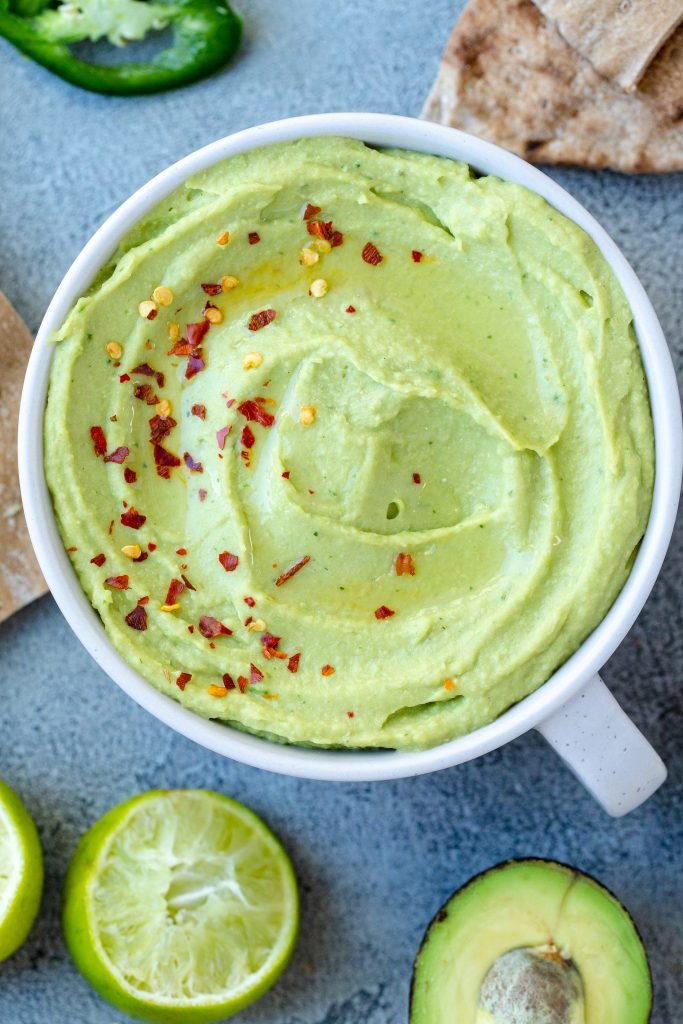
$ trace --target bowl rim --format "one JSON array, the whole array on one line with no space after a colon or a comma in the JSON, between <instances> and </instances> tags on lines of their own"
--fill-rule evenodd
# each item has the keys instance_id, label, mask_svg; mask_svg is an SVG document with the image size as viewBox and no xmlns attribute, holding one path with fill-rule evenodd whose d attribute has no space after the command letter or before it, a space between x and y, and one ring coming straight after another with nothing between
<instances>
[{"instance_id":1,"label":"bowl rim","mask_svg":"<svg viewBox=\"0 0 683 1024\"><path fill-rule=\"evenodd\" d=\"M330 781L371 781L423 774L461 763L493 750L542 722L565 704L596 674L630 629L654 585L668 547L678 506L683 456L680 400L672 359L655 311L640 281L615 243L587 210L549 176L508 151L458 130L409 117L372 113L329 113L288 118L251 127L224 137L190 153L152 178L117 208L87 242L63 278L46 311L33 346L22 391L18 435L19 477L26 521L35 553L51 592L72 630L106 674L139 704L176 731L215 752L251 766L298 777ZM403 148L463 160L479 171L528 187L580 226L593 238L617 277L631 306L648 385L655 435L655 482L649 523L627 581L606 616L572 656L543 685L487 725L425 751L328 750L280 744L202 717L154 688L118 654L79 583L60 539L43 469L43 422L52 349L48 339L115 250L121 237L157 203L191 175L219 161L251 149L308 136L331 136L359 139L375 146Z\"/></svg>"}]
</instances>

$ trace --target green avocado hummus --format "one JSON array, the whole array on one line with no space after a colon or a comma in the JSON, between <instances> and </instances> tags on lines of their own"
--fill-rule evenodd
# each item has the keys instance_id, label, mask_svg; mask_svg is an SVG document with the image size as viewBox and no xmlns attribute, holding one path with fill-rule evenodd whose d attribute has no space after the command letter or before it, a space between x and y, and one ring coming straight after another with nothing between
<instances>
[{"instance_id":1,"label":"green avocado hummus","mask_svg":"<svg viewBox=\"0 0 683 1024\"><path fill-rule=\"evenodd\" d=\"M374 150L356 141L316 138L274 146L232 158L190 179L133 229L57 334L45 423L46 471L61 532L79 579L117 650L149 682L199 714L290 743L353 747L425 748L486 724L548 679L603 618L625 581L648 519L653 479L653 432L644 377L627 302L597 247L580 229L525 188L474 174L463 164L411 152Z\"/></svg>"}]
</instances>

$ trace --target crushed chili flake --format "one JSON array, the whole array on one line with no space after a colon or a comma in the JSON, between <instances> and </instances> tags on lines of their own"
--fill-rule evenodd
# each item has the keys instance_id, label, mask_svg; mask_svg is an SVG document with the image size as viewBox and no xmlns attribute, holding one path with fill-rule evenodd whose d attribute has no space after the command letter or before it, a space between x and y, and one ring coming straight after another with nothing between
<instances>
[{"instance_id":1,"label":"crushed chili flake","mask_svg":"<svg viewBox=\"0 0 683 1024\"><path fill-rule=\"evenodd\" d=\"M124 446L119 446L110 454L104 456L104 463L111 462L118 464L122 464L127 456L129 455L129 449Z\"/></svg>"},{"instance_id":2,"label":"crushed chili flake","mask_svg":"<svg viewBox=\"0 0 683 1024\"><path fill-rule=\"evenodd\" d=\"M105 455L107 450L107 444L104 432L101 426L94 426L90 428L90 436L93 443L95 455L98 457Z\"/></svg>"},{"instance_id":3,"label":"crushed chili flake","mask_svg":"<svg viewBox=\"0 0 683 1024\"><path fill-rule=\"evenodd\" d=\"M298 670L301 653L294 653L288 660L287 665L287 669L292 673L296 673Z\"/></svg>"},{"instance_id":4,"label":"crushed chili flake","mask_svg":"<svg viewBox=\"0 0 683 1024\"><path fill-rule=\"evenodd\" d=\"M194 625L190 624L187 628L189 633L193 634L195 629Z\"/></svg>"},{"instance_id":5,"label":"crushed chili flake","mask_svg":"<svg viewBox=\"0 0 683 1024\"><path fill-rule=\"evenodd\" d=\"M184 583L180 580L175 578L172 578L169 585L164 603L167 605L172 605L176 603L177 599L186 588Z\"/></svg>"},{"instance_id":6,"label":"crushed chili flake","mask_svg":"<svg viewBox=\"0 0 683 1024\"><path fill-rule=\"evenodd\" d=\"M391 609L384 605L383 605L375 610L374 614L377 620L382 620L391 617L395 614L395 611Z\"/></svg>"},{"instance_id":7,"label":"crushed chili flake","mask_svg":"<svg viewBox=\"0 0 683 1024\"><path fill-rule=\"evenodd\" d=\"M90 559L90 563L100 567L105 563L106 557L104 553L99 553Z\"/></svg>"},{"instance_id":8,"label":"crushed chili flake","mask_svg":"<svg viewBox=\"0 0 683 1024\"><path fill-rule=\"evenodd\" d=\"M250 455L247 450L243 450L239 453L244 462L246 467L249 468L250 464Z\"/></svg>"},{"instance_id":9,"label":"crushed chili flake","mask_svg":"<svg viewBox=\"0 0 683 1024\"><path fill-rule=\"evenodd\" d=\"M351 719L355 717L355 712L351 711L347 711L347 717Z\"/></svg>"},{"instance_id":10,"label":"crushed chili flake","mask_svg":"<svg viewBox=\"0 0 683 1024\"><path fill-rule=\"evenodd\" d=\"M207 687L207 691L209 695L215 698L219 698L227 696L227 688L223 686L218 686L211 684Z\"/></svg>"},{"instance_id":11,"label":"crushed chili flake","mask_svg":"<svg viewBox=\"0 0 683 1024\"><path fill-rule=\"evenodd\" d=\"M124 467L124 478L125 482L131 484L136 482L137 478L137 473L129 467Z\"/></svg>"},{"instance_id":12,"label":"crushed chili flake","mask_svg":"<svg viewBox=\"0 0 683 1024\"><path fill-rule=\"evenodd\" d=\"M198 322L190 323L186 324L186 332L187 342L194 348L198 346L210 328L210 323L205 319Z\"/></svg>"},{"instance_id":13,"label":"crushed chili flake","mask_svg":"<svg viewBox=\"0 0 683 1024\"><path fill-rule=\"evenodd\" d=\"M337 230L333 230L329 237L329 241L332 248L340 246L343 242L343 233Z\"/></svg>"},{"instance_id":14,"label":"crushed chili flake","mask_svg":"<svg viewBox=\"0 0 683 1024\"><path fill-rule=\"evenodd\" d=\"M220 283L202 283L201 286L202 290L208 295L216 295L221 293L222 289Z\"/></svg>"},{"instance_id":15,"label":"crushed chili flake","mask_svg":"<svg viewBox=\"0 0 683 1024\"><path fill-rule=\"evenodd\" d=\"M186 465L191 472L203 473L203 467L202 463L195 461L192 457L189 452L184 452L183 458Z\"/></svg>"},{"instance_id":16,"label":"crushed chili flake","mask_svg":"<svg viewBox=\"0 0 683 1024\"><path fill-rule=\"evenodd\" d=\"M192 379L195 375L204 370L206 365L203 358L203 351L201 347L193 349L189 356L185 374L186 379Z\"/></svg>"},{"instance_id":17,"label":"crushed chili flake","mask_svg":"<svg viewBox=\"0 0 683 1024\"><path fill-rule=\"evenodd\" d=\"M144 402L149 405L155 405L158 403L159 399L151 384L141 384L134 387L134 397Z\"/></svg>"},{"instance_id":18,"label":"crushed chili flake","mask_svg":"<svg viewBox=\"0 0 683 1024\"><path fill-rule=\"evenodd\" d=\"M362 259L370 265L375 266L380 264L383 260L383 256L377 248L372 242L367 242L362 251Z\"/></svg>"},{"instance_id":19,"label":"crushed chili flake","mask_svg":"<svg viewBox=\"0 0 683 1024\"><path fill-rule=\"evenodd\" d=\"M164 388L165 379L164 374L160 371L156 371L147 363L142 363L130 371L131 374L136 375L150 376L154 377L159 388Z\"/></svg>"},{"instance_id":20,"label":"crushed chili flake","mask_svg":"<svg viewBox=\"0 0 683 1024\"><path fill-rule=\"evenodd\" d=\"M137 606L140 607L147 605L149 602L149 596L146 595L140 598L139 598L137 602Z\"/></svg>"},{"instance_id":21,"label":"crushed chili flake","mask_svg":"<svg viewBox=\"0 0 683 1024\"><path fill-rule=\"evenodd\" d=\"M183 556L187 554L187 549L183 547L176 549L176 554Z\"/></svg>"},{"instance_id":22,"label":"crushed chili flake","mask_svg":"<svg viewBox=\"0 0 683 1024\"><path fill-rule=\"evenodd\" d=\"M321 670L321 674L326 677L330 676L336 672L335 668L329 664L325 664Z\"/></svg>"},{"instance_id":23,"label":"crushed chili flake","mask_svg":"<svg viewBox=\"0 0 683 1024\"><path fill-rule=\"evenodd\" d=\"M69 552L74 552L78 551L78 548L75 546L71 546L66 549Z\"/></svg>"},{"instance_id":24,"label":"crushed chili flake","mask_svg":"<svg viewBox=\"0 0 683 1024\"><path fill-rule=\"evenodd\" d=\"M310 235L316 236L327 241L329 241L333 231L333 225L332 221L327 222L317 219L310 219L307 224L307 230Z\"/></svg>"},{"instance_id":25,"label":"crushed chili flake","mask_svg":"<svg viewBox=\"0 0 683 1024\"><path fill-rule=\"evenodd\" d=\"M286 479L290 479L291 471L287 470L282 472L281 476Z\"/></svg>"},{"instance_id":26,"label":"crushed chili flake","mask_svg":"<svg viewBox=\"0 0 683 1024\"><path fill-rule=\"evenodd\" d=\"M304 567L311 559L311 555L305 555L280 575L276 581L276 586L280 586L290 579Z\"/></svg>"},{"instance_id":27,"label":"crushed chili flake","mask_svg":"<svg viewBox=\"0 0 683 1024\"><path fill-rule=\"evenodd\" d=\"M250 318L248 324L248 329L253 332L257 331L268 325L276 318L277 314L275 310L271 308L269 308L253 314Z\"/></svg>"},{"instance_id":28,"label":"crushed chili flake","mask_svg":"<svg viewBox=\"0 0 683 1024\"><path fill-rule=\"evenodd\" d=\"M196 416L202 420L206 419L206 406L202 404L194 404L191 409L192 415Z\"/></svg>"},{"instance_id":29,"label":"crushed chili flake","mask_svg":"<svg viewBox=\"0 0 683 1024\"><path fill-rule=\"evenodd\" d=\"M115 520L112 519L109 524L108 530L108 534L111 535L114 527Z\"/></svg>"},{"instance_id":30,"label":"crushed chili flake","mask_svg":"<svg viewBox=\"0 0 683 1024\"><path fill-rule=\"evenodd\" d=\"M264 409L257 401L251 400L247 400L238 405L238 412L249 421L254 421L266 427L271 427L275 420L275 417Z\"/></svg>"},{"instance_id":31,"label":"crushed chili flake","mask_svg":"<svg viewBox=\"0 0 683 1024\"><path fill-rule=\"evenodd\" d=\"M144 561L148 558L148 554L145 552L141 552L138 556L133 559L134 562L142 562Z\"/></svg>"},{"instance_id":32,"label":"crushed chili flake","mask_svg":"<svg viewBox=\"0 0 683 1024\"><path fill-rule=\"evenodd\" d=\"M266 632L267 633L263 633L260 639L263 646L274 650L278 647L282 637L278 637Z\"/></svg>"},{"instance_id":33,"label":"crushed chili flake","mask_svg":"<svg viewBox=\"0 0 683 1024\"><path fill-rule=\"evenodd\" d=\"M450 678L445 680L443 686L448 691L453 691L457 688L457 684Z\"/></svg>"},{"instance_id":34,"label":"crushed chili flake","mask_svg":"<svg viewBox=\"0 0 683 1024\"><path fill-rule=\"evenodd\" d=\"M238 676L237 681L238 686L241 693L245 692L249 685L249 679L244 676Z\"/></svg>"},{"instance_id":35,"label":"crushed chili flake","mask_svg":"<svg viewBox=\"0 0 683 1024\"><path fill-rule=\"evenodd\" d=\"M243 598L244 603L249 607L254 607L256 603L255 599L251 596L247 596Z\"/></svg>"},{"instance_id":36,"label":"crushed chili flake","mask_svg":"<svg viewBox=\"0 0 683 1024\"><path fill-rule=\"evenodd\" d=\"M200 489L199 488L198 495L200 502L203 502L206 498L208 494L208 492L204 489Z\"/></svg>"},{"instance_id":37,"label":"crushed chili flake","mask_svg":"<svg viewBox=\"0 0 683 1024\"><path fill-rule=\"evenodd\" d=\"M149 421L150 429L150 441L154 444L160 443L171 431L177 425L177 421L172 416L164 417L155 414Z\"/></svg>"},{"instance_id":38,"label":"crushed chili flake","mask_svg":"<svg viewBox=\"0 0 683 1024\"><path fill-rule=\"evenodd\" d=\"M124 383L130 381L130 376L128 373L124 373L119 376L119 381L120 383Z\"/></svg>"},{"instance_id":39,"label":"crushed chili flake","mask_svg":"<svg viewBox=\"0 0 683 1024\"><path fill-rule=\"evenodd\" d=\"M352 314L356 313L356 307L352 305L348 305L350 306L347 306L345 311L350 314Z\"/></svg>"},{"instance_id":40,"label":"crushed chili flake","mask_svg":"<svg viewBox=\"0 0 683 1024\"><path fill-rule=\"evenodd\" d=\"M198 625L200 633L206 638L209 639L222 635L231 636L233 631L227 627L219 620L211 616L205 615L200 617Z\"/></svg>"},{"instance_id":41,"label":"crushed chili flake","mask_svg":"<svg viewBox=\"0 0 683 1024\"><path fill-rule=\"evenodd\" d=\"M255 442L255 437L248 424L244 426L241 435L241 442L245 449L251 449Z\"/></svg>"},{"instance_id":42,"label":"crushed chili flake","mask_svg":"<svg viewBox=\"0 0 683 1024\"><path fill-rule=\"evenodd\" d=\"M413 473L412 476L413 481L416 485L421 483L421 477L419 473Z\"/></svg>"},{"instance_id":43,"label":"crushed chili flake","mask_svg":"<svg viewBox=\"0 0 683 1024\"><path fill-rule=\"evenodd\" d=\"M322 208L307 202L303 215L302 220L307 221L315 217L320 213Z\"/></svg>"},{"instance_id":44,"label":"crushed chili flake","mask_svg":"<svg viewBox=\"0 0 683 1024\"><path fill-rule=\"evenodd\" d=\"M252 663L250 663L250 682L255 684L261 681L265 678L264 673L256 666Z\"/></svg>"},{"instance_id":45,"label":"crushed chili flake","mask_svg":"<svg viewBox=\"0 0 683 1024\"><path fill-rule=\"evenodd\" d=\"M225 442L227 437L231 431L232 427L229 425L219 429L216 433L216 438L219 450L223 451L225 447Z\"/></svg>"},{"instance_id":46,"label":"crushed chili flake","mask_svg":"<svg viewBox=\"0 0 683 1024\"><path fill-rule=\"evenodd\" d=\"M178 339L167 353L168 355L189 356L195 346L185 339Z\"/></svg>"},{"instance_id":47,"label":"crushed chili flake","mask_svg":"<svg viewBox=\"0 0 683 1024\"><path fill-rule=\"evenodd\" d=\"M218 554L218 560L225 570L227 572L231 572L235 570L239 563L239 558L238 556L227 551Z\"/></svg>"},{"instance_id":48,"label":"crushed chili flake","mask_svg":"<svg viewBox=\"0 0 683 1024\"><path fill-rule=\"evenodd\" d=\"M151 552L155 551L157 547L156 543L150 541L147 546L149 551Z\"/></svg>"},{"instance_id":49,"label":"crushed chili flake","mask_svg":"<svg viewBox=\"0 0 683 1024\"><path fill-rule=\"evenodd\" d=\"M142 525L146 522L146 516L139 513L132 507L120 515L120 520L123 525L133 529L140 529Z\"/></svg>"},{"instance_id":50,"label":"crushed chili flake","mask_svg":"<svg viewBox=\"0 0 683 1024\"><path fill-rule=\"evenodd\" d=\"M170 469L180 466L181 462L178 457L158 444L153 444L153 451L157 474L164 479L170 479Z\"/></svg>"},{"instance_id":51,"label":"crushed chili flake","mask_svg":"<svg viewBox=\"0 0 683 1024\"><path fill-rule=\"evenodd\" d=\"M400 577L405 574L413 576L415 575L415 567L413 562L412 555L408 553L400 552L395 556L394 563L395 574Z\"/></svg>"},{"instance_id":52,"label":"crushed chili flake","mask_svg":"<svg viewBox=\"0 0 683 1024\"><path fill-rule=\"evenodd\" d=\"M249 244L253 245L260 242L260 235L256 232L250 232L248 235Z\"/></svg>"},{"instance_id":53,"label":"crushed chili flake","mask_svg":"<svg viewBox=\"0 0 683 1024\"><path fill-rule=\"evenodd\" d=\"M192 678L192 674L184 672L181 672L178 676L176 680L176 684L181 691L185 691L184 690L187 684Z\"/></svg>"},{"instance_id":54,"label":"crushed chili flake","mask_svg":"<svg viewBox=\"0 0 683 1024\"><path fill-rule=\"evenodd\" d=\"M412 250L411 254L413 262L418 263L422 261L424 255L421 251L417 250Z\"/></svg>"},{"instance_id":55,"label":"crushed chili flake","mask_svg":"<svg viewBox=\"0 0 683 1024\"><path fill-rule=\"evenodd\" d=\"M232 677L229 673L225 673L222 677L223 684L226 690L235 690L235 683Z\"/></svg>"},{"instance_id":56,"label":"crushed chili flake","mask_svg":"<svg viewBox=\"0 0 683 1024\"><path fill-rule=\"evenodd\" d=\"M129 585L129 576L125 573L124 575L114 576L105 579L105 585L106 585L114 589L127 590Z\"/></svg>"},{"instance_id":57,"label":"crushed chili flake","mask_svg":"<svg viewBox=\"0 0 683 1024\"><path fill-rule=\"evenodd\" d=\"M145 631L147 628L147 614L146 609L142 606L136 604L136 607L126 615L125 620L128 626L133 629L140 631Z\"/></svg>"}]
</instances>

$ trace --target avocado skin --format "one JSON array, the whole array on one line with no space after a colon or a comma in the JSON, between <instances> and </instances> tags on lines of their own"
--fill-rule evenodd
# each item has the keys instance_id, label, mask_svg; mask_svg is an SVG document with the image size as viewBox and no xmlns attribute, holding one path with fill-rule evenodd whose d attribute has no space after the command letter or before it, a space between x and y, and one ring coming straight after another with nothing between
<instances>
[{"instance_id":1,"label":"avocado skin","mask_svg":"<svg viewBox=\"0 0 683 1024\"><path fill-rule=\"evenodd\" d=\"M652 971L645 944L633 918L627 909L611 890L589 873L560 861L539 857L510 858L478 873L454 891L445 901L428 924L415 956L409 991L409 1009L408 1024L412 1024L418 962L430 939L433 929L447 919L451 902L484 877L501 872L511 866L536 864L548 866L578 877L583 877L605 893L619 905L630 923L643 951L649 979L650 1000L646 1020L642 1024L650 1024L653 1007L654 991Z\"/></svg>"}]
</instances>

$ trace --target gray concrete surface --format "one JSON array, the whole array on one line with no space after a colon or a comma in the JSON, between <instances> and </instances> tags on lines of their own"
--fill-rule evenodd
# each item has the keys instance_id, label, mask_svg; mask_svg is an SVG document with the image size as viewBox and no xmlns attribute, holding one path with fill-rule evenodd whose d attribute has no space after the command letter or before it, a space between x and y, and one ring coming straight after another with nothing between
<instances>
[{"instance_id":1,"label":"gray concrete surface","mask_svg":"<svg viewBox=\"0 0 683 1024\"><path fill-rule=\"evenodd\" d=\"M372 785L326 784L280 778L224 760L175 735L124 696L98 669L66 626L50 597L40 601L0 627L0 774L21 792L38 823L46 853L46 891L40 919L24 949L0 968L0 1023L9 1024L122 1024L124 1018L98 999L70 963L59 929L59 898L65 869L80 833L112 804L138 791L157 786L210 786L245 800L269 821L291 850L303 888L302 936L292 967L273 991L239 1018L246 1024L394 1024L405 1020L412 959L426 924L446 896L474 873L506 857L530 854L560 858L594 873L620 895L635 916L650 952L656 984L655 1024L683 1021L683 822L682 589L683 551L679 532L657 586L637 625L605 669L605 679L669 764L670 780L645 806L622 821L608 819L534 733L478 761L428 777ZM176 93L136 100L101 98L72 88L23 59L0 40L0 285L34 329L69 263L106 214L151 175L197 146L253 123L298 113L350 109L418 114L437 66L440 51L460 5L452 0L295 0L242 0L247 38L237 63L211 80ZM598 217L624 250L648 288L680 366L683 314L681 259L683 231L683 176L633 177L565 170L551 172Z\"/></svg>"}]
</instances>

